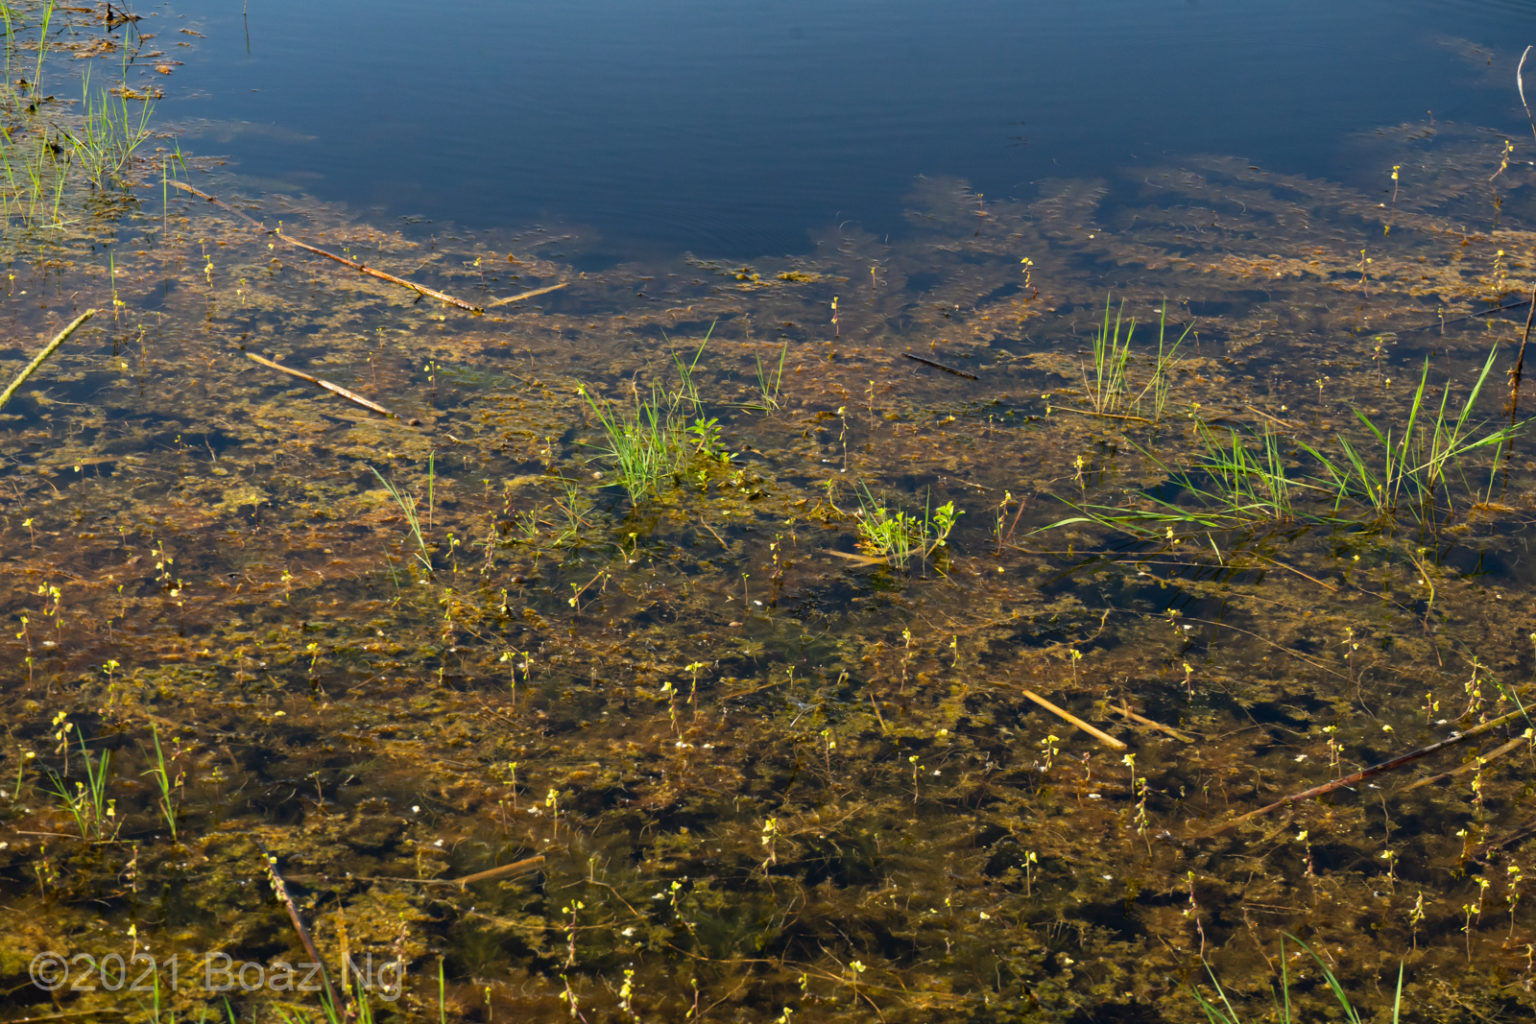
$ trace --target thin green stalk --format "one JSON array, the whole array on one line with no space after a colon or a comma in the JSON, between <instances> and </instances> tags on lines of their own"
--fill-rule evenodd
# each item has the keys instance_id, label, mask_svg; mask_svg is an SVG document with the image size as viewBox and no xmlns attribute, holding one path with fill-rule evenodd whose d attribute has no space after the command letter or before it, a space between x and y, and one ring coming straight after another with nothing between
<instances>
[{"instance_id":1,"label":"thin green stalk","mask_svg":"<svg viewBox=\"0 0 1536 1024\"><path fill-rule=\"evenodd\" d=\"M1363 1018L1358 1008L1352 1003L1337 976L1309 945L1290 933L1282 933L1280 944L1280 985L1278 994L1271 993L1275 1003L1275 1018L1283 1024L1292 1024L1298 1019L1294 1016L1290 993L1291 980L1289 974L1285 942L1287 937L1308 954L1320 970L1324 981L1340 1008L1347 1024L1363 1024ZM1201 961L1220 1002L1219 1006L1208 1000L1198 988L1191 986L1190 992L1210 1024L1241 1024L1241 1018L1209 963L1202 956ZM1392 1024L1398 1024L1401 1017L1403 984L1406 964L1400 962L1391 1018Z\"/></svg>"},{"instance_id":2,"label":"thin green stalk","mask_svg":"<svg viewBox=\"0 0 1536 1024\"><path fill-rule=\"evenodd\" d=\"M1125 389L1125 370L1135 325L1135 319L1130 320L1123 341L1120 335L1124 303L1123 299L1116 311L1112 329L1110 322L1110 304L1107 296L1103 323L1094 340L1092 377L1085 372L1085 383L1094 412L1101 415L1115 412L1120 406Z\"/></svg>"},{"instance_id":3,"label":"thin green stalk","mask_svg":"<svg viewBox=\"0 0 1536 1024\"><path fill-rule=\"evenodd\" d=\"M173 784L165 764L162 747L159 740L157 727L152 723L152 735L155 749L156 763L146 772L153 777L160 792L159 804L173 841L177 835L175 805L172 796Z\"/></svg>"},{"instance_id":4,"label":"thin green stalk","mask_svg":"<svg viewBox=\"0 0 1536 1024\"><path fill-rule=\"evenodd\" d=\"M87 783L76 782L74 792L70 792L62 776L50 771L50 783L63 806L73 817L82 839L102 839L108 837L108 821L115 818L115 806L106 797L106 787L110 763L110 751L103 750L98 758L91 754L82 735L79 740L87 777Z\"/></svg>"},{"instance_id":5,"label":"thin green stalk","mask_svg":"<svg viewBox=\"0 0 1536 1024\"><path fill-rule=\"evenodd\" d=\"M1166 409L1172 386L1171 373L1180 361L1177 352L1194 328L1194 321L1190 322L1170 348L1166 343L1166 324L1167 302L1165 297L1160 312L1158 350L1152 374L1148 383L1136 397L1135 406L1140 411L1142 401L1150 391L1152 398L1152 418L1155 422L1161 420Z\"/></svg>"},{"instance_id":6,"label":"thin green stalk","mask_svg":"<svg viewBox=\"0 0 1536 1024\"><path fill-rule=\"evenodd\" d=\"M434 572L429 551L425 543L416 509L416 499L403 494L371 464L370 469L385 487L400 508L406 520L411 534L418 544L417 558L430 576Z\"/></svg>"},{"instance_id":7,"label":"thin green stalk","mask_svg":"<svg viewBox=\"0 0 1536 1024\"><path fill-rule=\"evenodd\" d=\"M765 372L760 356L754 356L756 364L756 376L759 394L762 400L759 407L764 413L780 410L779 397L787 352L787 342L781 346L781 351L776 368L771 375Z\"/></svg>"}]
</instances>

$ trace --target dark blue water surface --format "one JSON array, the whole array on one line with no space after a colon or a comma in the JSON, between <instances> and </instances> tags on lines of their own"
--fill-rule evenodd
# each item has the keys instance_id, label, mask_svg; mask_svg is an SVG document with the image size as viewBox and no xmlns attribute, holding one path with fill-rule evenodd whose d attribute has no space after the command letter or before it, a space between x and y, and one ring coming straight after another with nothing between
<instances>
[{"instance_id":1,"label":"dark blue water surface","mask_svg":"<svg viewBox=\"0 0 1536 1024\"><path fill-rule=\"evenodd\" d=\"M188 151L228 157L238 173L381 215L500 229L553 221L590 228L613 257L683 251L732 259L805 250L810 231L848 221L878 235L901 231L902 198L919 175L960 177L985 194L1029 196L1039 178L1096 176L1198 153L1233 154L1266 168L1345 180L1384 169L1351 167L1349 137L1376 127L1428 119L1468 121L1516 136L1529 132L1514 86L1514 66L1526 42L1536 42L1536 4L1506 0L1056 0L943 4L898 0L652 0L648 2L479 0L436 5L404 0L253 0L243 16L236 4L188 5L145 21L165 51L186 61L167 85L160 115L170 122L201 118L205 129L182 135ZM205 34L191 49L174 47L183 26Z\"/></svg>"}]
</instances>

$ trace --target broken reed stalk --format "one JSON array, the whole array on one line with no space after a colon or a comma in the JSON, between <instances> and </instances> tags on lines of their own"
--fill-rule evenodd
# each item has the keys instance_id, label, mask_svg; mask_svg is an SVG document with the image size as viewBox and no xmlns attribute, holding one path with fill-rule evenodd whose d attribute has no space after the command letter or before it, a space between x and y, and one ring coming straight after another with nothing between
<instances>
[{"instance_id":1,"label":"broken reed stalk","mask_svg":"<svg viewBox=\"0 0 1536 1024\"><path fill-rule=\"evenodd\" d=\"M1524 355L1530 338L1533 317L1536 317L1536 286L1533 286L1530 310L1528 314L1515 366L1510 375L1510 406L1511 424L1515 421ZM1536 138L1536 119L1533 115L1524 95L1523 80L1523 67L1533 48L1530 44L1523 52L1517 67L1517 90L1533 132L1533 138Z\"/></svg>"},{"instance_id":2,"label":"broken reed stalk","mask_svg":"<svg viewBox=\"0 0 1536 1024\"><path fill-rule=\"evenodd\" d=\"M1195 742L1194 738L1183 733L1176 729L1146 717L1130 709L1123 699L1120 705L1116 710L1128 720L1161 732L1183 743L1188 744Z\"/></svg>"},{"instance_id":3,"label":"broken reed stalk","mask_svg":"<svg viewBox=\"0 0 1536 1024\"><path fill-rule=\"evenodd\" d=\"M1511 712L1462 732L1457 732L1444 739L1375 764L1349 775L1288 796L1225 822L1204 833L1206 837L1217 835L1254 818L1259 817L1284 806L1325 795L1418 760L1502 726L1526 714L1523 709Z\"/></svg>"},{"instance_id":4,"label":"broken reed stalk","mask_svg":"<svg viewBox=\"0 0 1536 1024\"><path fill-rule=\"evenodd\" d=\"M1097 739L1115 751L1124 751L1128 749L1125 743L1090 724L1029 689L1023 688L1023 695L1060 718Z\"/></svg>"},{"instance_id":5,"label":"broken reed stalk","mask_svg":"<svg viewBox=\"0 0 1536 1024\"><path fill-rule=\"evenodd\" d=\"M501 878L526 872L542 865L546 859L543 854L534 856L450 880L454 884L462 889L473 883Z\"/></svg>"},{"instance_id":6,"label":"broken reed stalk","mask_svg":"<svg viewBox=\"0 0 1536 1024\"><path fill-rule=\"evenodd\" d=\"M312 962L318 969L328 998L332 1007L343 1012L346 1021L354 1018L350 1002L339 1000L318 951L278 870L276 858L270 854L264 844L258 841L269 883L277 897L287 910L294 928Z\"/></svg>"},{"instance_id":7,"label":"broken reed stalk","mask_svg":"<svg viewBox=\"0 0 1536 1024\"><path fill-rule=\"evenodd\" d=\"M1510 382L1510 391L1509 408L1511 425L1516 422L1519 392L1525 354L1531 333L1533 320L1536 316L1536 286L1533 286L1530 306L1514 368L1509 374Z\"/></svg>"},{"instance_id":8,"label":"broken reed stalk","mask_svg":"<svg viewBox=\"0 0 1536 1024\"><path fill-rule=\"evenodd\" d=\"M1454 769L1420 779L1403 788L1402 793L1433 785L1438 785L1455 777L1485 766L1494 760L1530 742L1529 736L1522 734L1487 752L1478 754L1475 758Z\"/></svg>"},{"instance_id":9,"label":"broken reed stalk","mask_svg":"<svg viewBox=\"0 0 1536 1024\"><path fill-rule=\"evenodd\" d=\"M353 881L372 882L387 882L423 886L450 886L462 889L473 883L525 874L541 866L546 860L545 855L536 855L479 872L455 878L417 878L398 876L360 876L348 874L346 878ZM292 875L293 880L317 880L328 883L334 881L330 876L324 875L309 876Z\"/></svg>"},{"instance_id":10,"label":"broken reed stalk","mask_svg":"<svg viewBox=\"0 0 1536 1024\"><path fill-rule=\"evenodd\" d=\"M956 376L972 380L978 380L977 375L961 369L947 365L929 358L909 352L903 352L904 356L909 359L940 370Z\"/></svg>"},{"instance_id":11,"label":"broken reed stalk","mask_svg":"<svg viewBox=\"0 0 1536 1024\"><path fill-rule=\"evenodd\" d=\"M397 414L383 406L346 388L324 379L318 378L302 371L288 367L250 352L245 352L248 358L262 365L306 381L340 396L369 410L393 419L401 419ZM420 420L413 419L402 421L411 426L419 425Z\"/></svg>"},{"instance_id":12,"label":"broken reed stalk","mask_svg":"<svg viewBox=\"0 0 1536 1024\"><path fill-rule=\"evenodd\" d=\"M4 408L14 395L34 372L83 324L97 313L97 309L87 309L64 328L48 343L18 375L0 396L0 409Z\"/></svg>"},{"instance_id":13,"label":"broken reed stalk","mask_svg":"<svg viewBox=\"0 0 1536 1024\"><path fill-rule=\"evenodd\" d=\"M298 240L277 229L267 227L244 212L211 195L183 182L172 179L168 183L214 204L289 245L327 258L352 268L363 274L400 286L476 314L485 312L482 308L442 292L367 266L361 263Z\"/></svg>"},{"instance_id":14,"label":"broken reed stalk","mask_svg":"<svg viewBox=\"0 0 1536 1024\"><path fill-rule=\"evenodd\" d=\"M524 300L552 292L566 287L570 283L567 281L558 283L529 290L488 303L485 308L489 309Z\"/></svg>"}]
</instances>

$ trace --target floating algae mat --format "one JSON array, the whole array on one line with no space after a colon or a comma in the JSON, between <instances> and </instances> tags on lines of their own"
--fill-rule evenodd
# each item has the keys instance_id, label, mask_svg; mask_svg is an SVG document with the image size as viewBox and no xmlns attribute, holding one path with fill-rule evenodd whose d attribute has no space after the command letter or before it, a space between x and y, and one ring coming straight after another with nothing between
<instances>
[{"instance_id":1,"label":"floating algae mat","mask_svg":"<svg viewBox=\"0 0 1536 1024\"><path fill-rule=\"evenodd\" d=\"M1298 1018L1341 1012L1329 978L1364 1017L1526 1020L1536 924L1530 679L1536 629L1527 529L1536 513L1530 382L1510 392L1534 281L1530 167L1484 132L1428 120L1374 135L1358 148L1401 174L1386 194L1216 157L1130 167L1117 177L1048 179L1005 199L941 178L914 183L906 233L890 240L841 224L798 258L591 260L600 242L582 228L417 232L306 195L279 195L193 157L139 168L138 201L104 209L72 178L48 231L12 212L2 366L6 382L79 311L99 308L0 412L0 659L6 731L0 751L0 997L13 1020L115 1013L137 1019L757 1020L1193 1020L1208 1004L1261 1020L1283 978Z\"/></svg>"}]
</instances>

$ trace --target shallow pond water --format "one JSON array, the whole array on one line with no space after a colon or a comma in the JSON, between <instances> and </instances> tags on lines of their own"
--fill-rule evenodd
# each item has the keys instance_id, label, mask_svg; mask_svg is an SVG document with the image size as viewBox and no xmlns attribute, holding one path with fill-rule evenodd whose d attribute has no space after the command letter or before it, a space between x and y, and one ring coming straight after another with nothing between
<instances>
[{"instance_id":1,"label":"shallow pond water","mask_svg":"<svg viewBox=\"0 0 1536 1024\"><path fill-rule=\"evenodd\" d=\"M275 7L199 20L165 7L107 31L112 11L57 13L49 102L13 84L9 129L85 131L70 77L84 61L156 101L156 128L114 188L90 189L68 171L55 212L8 191L5 380L84 307L99 309L0 413L0 651L7 732L0 747L0 997L14 1018L116 1012L141 1019L324 1017L321 974L283 968L320 956L344 1017L476 1019L1191 1020L1220 985L1247 1020L1264 1014L1284 971L1302 1013L1336 1010L1324 966L1364 1015L1388 1019L1401 968L1404 1013L1431 1020L1527 1020L1532 956L1530 673L1536 646L1527 528L1536 510L1527 392L1505 407L1533 278L1530 141L1512 85L1519 49L1492 35L1532 26L1522 10L1469 4L1407 38L1445 62L1412 82L1444 103L1384 86L1361 111L1322 113L1287 166L1279 99L1223 134L1096 151L1061 143L1073 119L1047 101L1020 170L1004 171L998 106L951 121L939 101L882 130L927 148L795 121L848 144L849 161L775 162L744 43L772 29L845 54L842 83L887 47L976 44L973 89L997 80L1011 39L1066 58L1087 30L981 6L924 36L919 9L754 12L758 30L689 5L591 23L598 48L658 40L746 65L712 96L749 119L679 101L722 66L652 55L568 86L517 60L513 107L551 118L582 93L673 70L653 102L769 148L720 143L719 183L770 166L807 186L699 189L664 173L599 191L558 163L511 162L495 205L465 153L405 144L391 163L352 136L429 122L464 147L463 108L431 105L437 24L386 4L355 24L358 53L302 82L266 52L311 54L344 32ZM507 8L474 15L553 62L581 9ZM420 70L366 125L326 107L344 82L377 96L369 67ZM1251 44L1282 16L1257 9L1178 24ZM603 158L644 170L654 135L595 127ZM1320 5L1310 38L1380 40L1370 25ZM307 95L314 106L241 93L232 76L263 73ZM1133 8L1104 4L1104 47L1132 49ZM20 5L13 68L34 60L40 8ZM1366 769L1459 735L1464 739L1377 773ZM1046 171L1036 138L1072 157Z\"/></svg>"}]
</instances>

